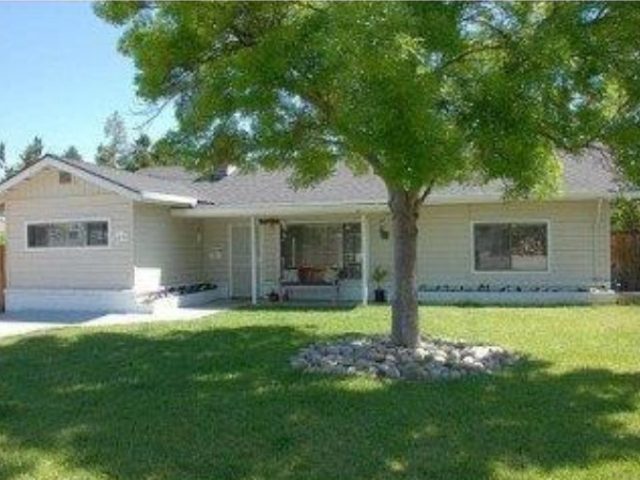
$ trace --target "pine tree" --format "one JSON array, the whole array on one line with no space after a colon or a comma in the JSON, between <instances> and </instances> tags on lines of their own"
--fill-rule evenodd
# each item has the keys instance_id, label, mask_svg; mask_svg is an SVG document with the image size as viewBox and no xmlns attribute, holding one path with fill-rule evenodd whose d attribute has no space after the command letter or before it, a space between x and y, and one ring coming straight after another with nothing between
<instances>
[{"instance_id":1,"label":"pine tree","mask_svg":"<svg viewBox=\"0 0 640 480\"><path fill-rule=\"evenodd\" d=\"M105 143L98 146L95 158L96 164L117 168L126 167L129 148L127 141L127 133L125 123L118 111L114 111L107 119L104 127Z\"/></svg>"},{"instance_id":2,"label":"pine tree","mask_svg":"<svg viewBox=\"0 0 640 480\"><path fill-rule=\"evenodd\" d=\"M75 146L71 145L66 150L62 155L62 158L68 159L69 160L82 161L83 159L81 155Z\"/></svg>"}]
</instances>

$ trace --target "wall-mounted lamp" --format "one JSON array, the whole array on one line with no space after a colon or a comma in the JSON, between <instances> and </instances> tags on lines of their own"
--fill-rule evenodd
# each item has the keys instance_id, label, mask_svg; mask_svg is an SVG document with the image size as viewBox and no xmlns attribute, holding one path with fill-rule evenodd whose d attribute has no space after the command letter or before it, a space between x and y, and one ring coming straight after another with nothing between
<instances>
[{"instance_id":1,"label":"wall-mounted lamp","mask_svg":"<svg viewBox=\"0 0 640 480\"><path fill-rule=\"evenodd\" d=\"M379 234L381 239L386 241L389 237L389 230L386 224L386 220L383 218L380 222L379 227Z\"/></svg>"}]
</instances>

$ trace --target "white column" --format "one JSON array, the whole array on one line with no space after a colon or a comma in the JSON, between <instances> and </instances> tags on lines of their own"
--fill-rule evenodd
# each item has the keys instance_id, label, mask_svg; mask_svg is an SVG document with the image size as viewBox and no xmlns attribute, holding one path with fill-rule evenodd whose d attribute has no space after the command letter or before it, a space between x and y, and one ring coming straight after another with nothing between
<instances>
[{"instance_id":1,"label":"white column","mask_svg":"<svg viewBox=\"0 0 640 480\"><path fill-rule=\"evenodd\" d=\"M257 234L256 221L255 217L251 217L251 300L253 305L257 304L258 291L257 278Z\"/></svg>"},{"instance_id":2,"label":"white column","mask_svg":"<svg viewBox=\"0 0 640 480\"><path fill-rule=\"evenodd\" d=\"M361 248L362 270L362 301L363 305L367 305L369 296L369 256L370 251L369 232L369 226L367 217L363 214L361 218Z\"/></svg>"}]
</instances>

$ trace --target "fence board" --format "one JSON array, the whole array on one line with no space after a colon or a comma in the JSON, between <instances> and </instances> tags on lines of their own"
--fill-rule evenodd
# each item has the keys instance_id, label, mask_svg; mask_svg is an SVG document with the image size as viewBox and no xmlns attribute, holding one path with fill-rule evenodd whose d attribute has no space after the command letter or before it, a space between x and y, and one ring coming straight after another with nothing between
<instances>
[{"instance_id":1,"label":"fence board","mask_svg":"<svg viewBox=\"0 0 640 480\"><path fill-rule=\"evenodd\" d=\"M612 234L611 243L612 280L615 288L621 291L640 291L640 232L617 232Z\"/></svg>"}]
</instances>

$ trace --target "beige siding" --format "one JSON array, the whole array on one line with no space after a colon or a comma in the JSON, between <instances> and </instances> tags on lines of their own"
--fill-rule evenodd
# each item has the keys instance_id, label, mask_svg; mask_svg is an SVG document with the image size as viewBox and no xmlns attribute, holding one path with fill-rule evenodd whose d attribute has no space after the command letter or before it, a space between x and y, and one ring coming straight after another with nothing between
<instances>
[{"instance_id":1,"label":"beige siding","mask_svg":"<svg viewBox=\"0 0 640 480\"><path fill-rule=\"evenodd\" d=\"M203 223L203 274L206 280L216 284L223 292L228 292L229 283L230 247L228 239L229 235L229 222L221 220L215 220L205 219Z\"/></svg>"},{"instance_id":2,"label":"beige siding","mask_svg":"<svg viewBox=\"0 0 640 480\"><path fill-rule=\"evenodd\" d=\"M609 205L605 202L587 201L581 202L564 202L430 206L424 208L419 221L418 260L418 285L443 285L477 287L480 283L495 285L524 285L583 286L610 282L609 263ZM549 271L544 273L477 273L473 272L472 223L478 221L497 221L541 220L549 222ZM206 220L204 224L204 268L206 277L225 288L229 280L229 257L228 230L230 224L248 224L248 219ZM259 294L265 295L278 284L280 273L280 229L278 225L264 224L259 226ZM370 251L369 272L379 265L390 273L385 287L390 290L393 265L393 241L391 237L391 220L388 214L368 214ZM310 221L359 222L359 216L317 216L306 218L288 218L288 222ZM358 299L361 291L361 281L343 282L342 297ZM369 281L370 292L376 287Z\"/></svg>"},{"instance_id":3,"label":"beige siding","mask_svg":"<svg viewBox=\"0 0 640 480\"><path fill-rule=\"evenodd\" d=\"M202 254L203 243L202 221L180 218L171 215L170 207L147 204L136 204L134 208L134 227L135 249L134 263L135 267L135 290L140 291L152 291L164 286L186 284L203 281Z\"/></svg>"},{"instance_id":4,"label":"beige siding","mask_svg":"<svg viewBox=\"0 0 640 480\"><path fill-rule=\"evenodd\" d=\"M60 289L68 288L79 289L130 289L133 283L132 202L122 197L105 191L74 177L71 184L59 185L57 171L49 169L43 171L7 192L5 196L5 210L7 225L8 254L7 259L8 287L24 289L35 288ZM26 226L27 222L83 219L108 219L110 223L109 247L29 250L26 244Z\"/></svg>"},{"instance_id":5,"label":"beige siding","mask_svg":"<svg viewBox=\"0 0 640 480\"><path fill-rule=\"evenodd\" d=\"M469 205L455 206L429 206L424 209L419 222L418 269L419 282L431 286L439 284L474 286L484 283L492 284L574 286L606 282L610 281L609 264L609 206L605 203L600 205L595 201L583 202L560 202ZM537 273L473 273L472 222L483 221L489 222L526 221L543 220L549 222L549 271Z\"/></svg>"},{"instance_id":6,"label":"beige siding","mask_svg":"<svg viewBox=\"0 0 640 480\"><path fill-rule=\"evenodd\" d=\"M392 282L393 262L393 245L392 240L390 215L379 214L370 216L369 224L370 232L370 266L369 271L371 275L376 267L380 267L387 271L387 278L384 287L389 290ZM369 290L372 292L376 285L370 280Z\"/></svg>"}]
</instances>

